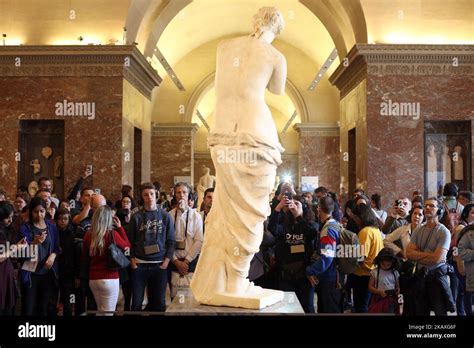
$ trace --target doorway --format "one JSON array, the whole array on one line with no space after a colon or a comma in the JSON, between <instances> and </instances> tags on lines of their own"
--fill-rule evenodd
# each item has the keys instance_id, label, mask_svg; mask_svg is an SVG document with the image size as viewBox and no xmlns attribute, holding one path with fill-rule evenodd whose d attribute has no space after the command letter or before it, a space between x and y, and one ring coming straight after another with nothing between
<instances>
[{"instance_id":1,"label":"doorway","mask_svg":"<svg viewBox=\"0 0 474 348\"><path fill-rule=\"evenodd\" d=\"M21 157L19 164L18 179L18 186L27 186L33 181L37 182L40 177L49 177L53 183L53 192L58 198L63 198L64 194L64 120L20 120L19 142L19 146Z\"/></svg>"},{"instance_id":2,"label":"doorway","mask_svg":"<svg viewBox=\"0 0 474 348\"><path fill-rule=\"evenodd\" d=\"M357 184L356 161L357 161L356 154L356 128L354 128L348 131L348 145L349 159L348 172L349 190L349 194L352 194L356 188Z\"/></svg>"},{"instance_id":3,"label":"doorway","mask_svg":"<svg viewBox=\"0 0 474 348\"><path fill-rule=\"evenodd\" d=\"M134 166L133 172L134 178L133 187L135 199L140 199L140 193L139 188L141 184L142 172L142 130L134 126Z\"/></svg>"}]
</instances>

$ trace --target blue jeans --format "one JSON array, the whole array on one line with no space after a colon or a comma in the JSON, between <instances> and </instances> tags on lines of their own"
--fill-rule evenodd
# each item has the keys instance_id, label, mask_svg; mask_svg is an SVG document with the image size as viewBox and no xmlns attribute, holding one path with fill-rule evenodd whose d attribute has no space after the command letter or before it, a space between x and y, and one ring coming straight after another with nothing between
<instances>
[{"instance_id":1,"label":"blue jeans","mask_svg":"<svg viewBox=\"0 0 474 348\"><path fill-rule=\"evenodd\" d=\"M436 316L446 316L448 311L448 296L453 297L447 285L448 281L448 274L436 277L432 276L425 277L427 278L419 281L424 282L421 286L415 284L416 288L413 294L416 300L414 304L415 308L415 315L422 315L429 316L432 309Z\"/></svg>"},{"instance_id":2,"label":"blue jeans","mask_svg":"<svg viewBox=\"0 0 474 348\"><path fill-rule=\"evenodd\" d=\"M132 311L141 311L144 295L145 287L148 286L148 290L147 294L149 294L148 303L148 307L150 311L159 311L164 312L166 309L166 301L167 271L166 269L161 269L159 264L138 264L138 268L131 271L132 293L132 305L131 307Z\"/></svg>"},{"instance_id":3,"label":"blue jeans","mask_svg":"<svg viewBox=\"0 0 474 348\"><path fill-rule=\"evenodd\" d=\"M464 306L465 280L459 272L457 266L456 262L451 262L455 270L455 273L450 275L450 286L452 293L453 298L456 302L456 309L457 315L462 316L466 315Z\"/></svg>"},{"instance_id":4,"label":"blue jeans","mask_svg":"<svg viewBox=\"0 0 474 348\"><path fill-rule=\"evenodd\" d=\"M471 316L473 315L472 308L473 303L472 300L472 292L465 291L464 296L464 302L465 312L467 316Z\"/></svg>"}]
</instances>

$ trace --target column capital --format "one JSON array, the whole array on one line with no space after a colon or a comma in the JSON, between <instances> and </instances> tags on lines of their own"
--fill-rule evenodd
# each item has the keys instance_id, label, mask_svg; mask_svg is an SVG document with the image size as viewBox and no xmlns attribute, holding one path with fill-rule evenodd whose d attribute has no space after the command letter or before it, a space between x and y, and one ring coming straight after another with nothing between
<instances>
[{"instance_id":1,"label":"column capital","mask_svg":"<svg viewBox=\"0 0 474 348\"><path fill-rule=\"evenodd\" d=\"M162 136L175 137L190 136L194 136L200 125L193 123L152 123L152 132L153 136Z\"/></svg>"},{"instance_id":2,"label":"column capital","mask_svg":"<svg viewBox=\"0 0 474 348\"><path fill-rule=\"evenodd\" d=\"M301 138L301 136L339 136L340 134L339 128L340 128L338 123L332 124L307 123L296 123L293 127L299 134Z\"/></svg>"},{"instance_id":3,"label":"column capital","mask_svg":"<svg viewBox=\"0 0 474 348\"><path fill-rule=\"evenodd\" d=\"M412 44L355 44L328 80L335 86L340 90L341 98L345 96L363 80L369 76L391 76L395 75L416 76L455 76L474 75L474 45L456 45L452 44L446 45Z\"/></svg>"},{"instance_id":4,"label":"column capital","mask_svg":"<svg viewBox=\"0 0 474 348\"><path fill-rule=\"evenodd\" d=\"M82 77L121 77L127 80L145 96L150 100L154 88L160 85L163 80L134 45L81 45L59 46L54 45L36 46L22 45L20 46L0 46L0 76L15 77Z\"/></svg>"}]
</instances>

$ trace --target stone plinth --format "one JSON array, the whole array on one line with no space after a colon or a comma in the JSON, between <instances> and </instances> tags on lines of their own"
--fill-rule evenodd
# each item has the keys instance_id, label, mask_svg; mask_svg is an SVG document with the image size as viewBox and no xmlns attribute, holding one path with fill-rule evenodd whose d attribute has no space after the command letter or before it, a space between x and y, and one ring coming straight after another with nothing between
<instances>
[{"instance_id":1,"label":"stone plinth","mask_svg":"<svg viewBox=\"0 0 474 348\"><path fill-rule=\"evenodd\" d=\"M230 307L222 307L202 305L195 300L190 289L179 290L171 305L166 309L166 315L278 315L304 315L304 311L301 306L294 292L285 292L283 301L277 303L259 310L255 310Z\"/></svg>"}]
</instances>

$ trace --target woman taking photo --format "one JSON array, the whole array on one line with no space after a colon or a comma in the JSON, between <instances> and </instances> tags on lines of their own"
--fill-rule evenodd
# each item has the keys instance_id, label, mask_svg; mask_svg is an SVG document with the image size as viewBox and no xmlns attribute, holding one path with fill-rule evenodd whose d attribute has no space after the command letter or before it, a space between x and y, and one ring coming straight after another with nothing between
<instances>
[{"instance_id":1,"label":"woman taking photo","mask_svg":"<svg viewBox=\"0 0 474 348\"><path fill-rule=\"evenodd\" d=\"M130 248L130 243L122 226L118 217L112 215L112 209L107 206L102 206L97 209L93 215L91 228L86 234L84 238L83 249L83 254L89 263L89 285L94 296L99 311L110 312L115 311L118 299L119 291L119 274L117 270L109 269L107 265L108 257L108 247L113 242L123 250ZM114 230L114 223L117 228Z\"/></svg>"},{"instance_id":2,"label":"woman taking photo","mask_svg":"<svg viewBox=\"0 0 474 348\"><path fill-rule=\"evenodd\" d=\"M31 200L29 207L29 222L21 225L19 235L20 242L25 241L30 245L38 246L34 249L36 254L24 262L20 274L23 291L22 306L22 314L25 316L37 315L42 316L47 316L49 300L53 297L53 292L57 291L58 267L56 258L60 251L58 233L56 226L48 220L45 219L46 213L46 204L41 198L37 197Z\"/></svg>"}]
</instances>

